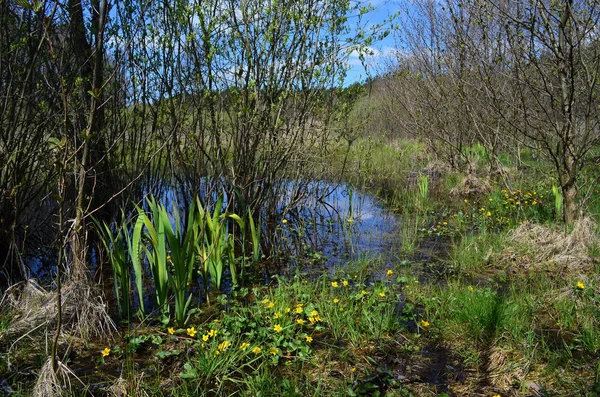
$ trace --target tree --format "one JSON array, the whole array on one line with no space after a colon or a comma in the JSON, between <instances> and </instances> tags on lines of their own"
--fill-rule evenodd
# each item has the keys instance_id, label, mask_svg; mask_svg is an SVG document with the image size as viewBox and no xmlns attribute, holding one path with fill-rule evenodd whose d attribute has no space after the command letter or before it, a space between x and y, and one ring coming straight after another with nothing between
<instances>
[{"instance_id":1,"label":"tree","mask_svg":"<svg viewBox=\"0 0 600 397\"><path fill-rule=\"evenodd\" d=\"M598 75L600 60L597 23L600 16L600 5L596 2L568 0L556 1L535 0L531 1L450 0L443 2L429 3L428 12L420 14L430 30L423 40L408 46L408 62L419 62L420 68L429 72L410 85L434 98L441 108L428 107L433 110L416 121L433 125L435 139L452 143L454 134L443 133L438 123L445 118L470 120L458 130L467 132L489 147L501 138L528 146L545 156L553 164L555 177L562 190L564 198L564 216L567 223L573 222L577 216L578 177L589 151L597 145L600 138L597 109L599 104ZM458 102L459 106L448 113L443 112ZM455 97L442 94L457 92ZM448 91L447 84L457 88Z\"/></svg>"}]
</instances>

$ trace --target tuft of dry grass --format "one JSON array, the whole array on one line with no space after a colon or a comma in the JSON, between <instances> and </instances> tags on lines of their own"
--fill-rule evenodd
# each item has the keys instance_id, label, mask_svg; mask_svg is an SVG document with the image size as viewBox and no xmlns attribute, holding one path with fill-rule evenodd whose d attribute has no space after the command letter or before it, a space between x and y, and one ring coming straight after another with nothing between
<instances>
[{"instance_id":1,"label":"tuft of dry grass","mask_svg":"<svg viewBox=\"0 0 600 397\"><path fill-rule=\"evenodd\" d=\"M52 359L49 357L41 369L34 388L32 394L33 397L55 397L72 394L71 378L77 379L81 382L73 372L61 361L57 361L57 368L56 373L52 367Z\"/></svg>"},{"instance_id":2,"label":"tuft of dry grass","mask_svg":"<svg viewBox=\"0 0 600 397\"><path fill-rule=\"evenodd\" d=\"M13 320L2 337L13 338L18 338L14 343L38 331L42 331L56 324L57 316L57 297L55 291L47 290L41 286L34 280L30 279L8 290L3 299L10 307L13 316ZM92 286L70 282L62 287L62 331L70 335L87 340L92 337L99 337L110 336L116 330L116 326L108 314L107 306L101 297Z\"/></svg>"},{"instance_id":3,"label":"tuft of dry grass","mask_svg":"<svg viewBox=\"0 0 600 397\"><path fill-rule=\"evenodd\" d=\"M144 376L144 372L139 373L141 374L136 374L133 378L128 380L121 376L115 380L113 384L106 389L108 397L124 397L128 396L139 397L147 397L148 393L142 389L142 385Z\"/></svg>"},{"instance_id":4,"label":"tuft of dry grass","mask_svg":"<svg viewBox=\"0 0 600 397\"><path fill-rule=\"evenodd\" d=\"M491 187L488 181L485 180L478 177L473 173L468 173L459 184L450 190L450 197L457 197L464 198L480 196L488 194L491 192Z\"/></svg>"},{"instance_id":5,"label":"tuft of dry grass","mask_svg":"<svg viewBox=\"0 0 600 397\"><path fill-rule=\"evenodd\" d=\"M590 217L584 217L577 221L571 233L568 233L557 228L529 222L525 222L510 233L506 240L507 247L496 256L496 261L499 265L507 267L513 272L547 271L559 275L585 274L592 269L593 260L589 255L589 248L596 238L596 225Z\"/></svg>"}]
</instances>

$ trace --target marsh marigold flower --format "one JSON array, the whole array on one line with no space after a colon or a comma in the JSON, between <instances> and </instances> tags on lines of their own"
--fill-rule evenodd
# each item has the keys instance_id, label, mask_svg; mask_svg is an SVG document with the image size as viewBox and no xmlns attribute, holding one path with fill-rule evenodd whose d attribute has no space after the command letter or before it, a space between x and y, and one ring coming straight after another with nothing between
<instances>
[{"instance_id":1,"label":"marsh marigold flower","mask_svg":"<svg viewBox=\"0 0 600 397\"><path fill-rule=\"evenodd\" d=\"M261 348L257 346L258 347L253 348L252 351L253 353L257 355L261 353L262 351L262 349Z\"/></svg>"},{"instance_id":2,"label":"marsh marigold flower","mask_svg":"<svg viewBox=\"0 0 600 397\"><path fill-rule=\"evenodd\" d=\"M173 327L169 327L167 330L167 332L171 335L172 335L176 332L175 331Z\"/></svg>"},{"instance_id":3,"label":"marsh marigold flower","mask_svg":"<svg viewBox=\"0 0 600 397\"><path fill-rule=\"evenodd\" d=\"M427 328L431 325L430 324L428 321L422 320L419 323L419 325L423 328Z\"/></svg>"},{"instance_id":4,"label":"marsh marigold flower","mask_svg":"<svg viewBox=\"0 0 600 397\"><path fill-rule=\"evenodd\" d=\"M277 348L273 347L272 347L269 349L269 353L272 355L276 355L280 352L279 351Z\"/></svg>"},{"instance_id":5,"label":"marsh marigold flower","mask_svg":"<svg viewBox=\"0 0 600 397\"><path fill-rule=\"evenodd\" d=\"M344 285L342 286L348 286L349 284L350 283L346 280L343 280L342 284Z\"/></svg>"},{"instance_id":6,"label":"marsh marigold flower","mask_svg":"<svg viewBox=\"0 0 600 397\"><path fill-rule=\"evenodd\" d=\"M301 319L297 319L296 322L301 325L303 325L305 322L305 320Z\"/></svg>"},{"instance_id":7,"label":"marsh marigold flower","mask_svg":"<svg viewBox=\"0 0 600 397\"><path fill-rule=\"evenodd\" d=\"M102 357L105 357L109 355L111 351L111 349L107 347L101 351Z\"/></svg>"},{"instance_id":8,"label":"marsh marigold flower","mask_svg":"<svg viewBox=\"0 0 600 397\"><path fill-rule=\"evenodd\" d=\"M331 281L331 285L333 288L337 288L339 286L337 281L333 281L332 283Z\"/></svg>"},{"instance_id":9,"label":"marsh marigold flower","mask_svg":"<svg viewBox=\"0 0 600 397\"><path fill-rule=\"evenodd\" d=\"M246 350L250 345L249 343L245 342L241 344L240 347L241 350Z\"/></svg>"},{"instance_id":10,"label":"marsh marigold flower","mask_svg":"<svg viewBox=\"0 0 600 397\"><path fill-rule=\"evenodd\" d=\"M576 285L576 288L580 290L583 290L585 287L586 286L582 283L584 282L578 281Z\"/></svg>"},{"instance_id":11,"label":"marsh marigold flower","mask_svg":"<svg viewBox=\"0 0 600 397\"><path fill-rule=\"evenodd\" d=\"M340 300L338 298L334 298L333 301L333 303L337 304Z\"/></svg>"},{"instance_id":12,"label":"marsh marigold flower","mask_svg":"<svg viewBox=\"0 0 600 397\"><path fill-rule=\"evenodd\" d=\"M277 332L281 332L283 329L280 324L276 324L273 329Z\"/></svg>"},{"instance_id":13,"label":"marsh marigold flower","mask_svg":"<svg viewBox=\"0 0 600 397\"><path fill-rule=\"evenodd\" d=\"M388 269L386 273L388 277L391 277L393 275L393 271L390 269Z\"/></svg>"},{"instance_id":14,"label":"marsh marigold flower","mask_svg":"<svg viewBox=\"0 0 600 397\"><path fill-rule=\"evenodd\" d=\"M307 335L306 338L306 342L310 343L311 341L312 343L313 339L312 337Z\"/></svg>"},{"instance_id":15,"label":"marsh marigold flower","mask_svg":"<svg viewBox=\"0 0 600 397\"><path fill-rule=\"evenodd\" d=\"M186 329L187 333L190 337L194 337L196 335L197 331L195 328L196 327L191 327Z\"/></svg>"}]
</instances>

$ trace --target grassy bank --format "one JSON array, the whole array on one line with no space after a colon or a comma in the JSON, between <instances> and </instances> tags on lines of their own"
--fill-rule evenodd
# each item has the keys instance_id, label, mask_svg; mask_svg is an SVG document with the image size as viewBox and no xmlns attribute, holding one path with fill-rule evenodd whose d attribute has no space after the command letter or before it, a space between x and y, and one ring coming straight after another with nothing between
<instances>
[{"instance_id":1,"label":"grassy bank","mask_svg":"<svg viewBox=\"0 0 600 397\"><path fill-rule=\"evenodd\" d=\"M240 287L225 295L211 289L208 303L187 306L177 323L160 323L161 313L151 311L112 333L102 332L95 338L76 337L67 329L60 338L59 355L70 383L63 379L54 380L75 395L212 395L267 395L512 396L592 396L600 394L599 348L600 280L598 276L600 252L596 217L585 215L569 229L560 223L552 181L539 176L540 162L532 172L514 170L510 180L485 174L488 165L482 161L475 175L463 175L431 163L421 155L421 146L410 141L392 142L367 138L338 153L336 167L354 184L381 197L401 218L403 246L396 263L384 262L375 256L353 261L331 271L272 278L268 284ZM18 396L30 395L48 354L54 324L50 319L38 326L23 326L24 308L18 306L25 296L30 307L51 317L52 293L29 283L8 291L2 304L0 370L4 390ZM424 259L418 255L428 240L447 242ZM593 215L598 192L592 191L586 202ZM172 249L163 262L169 272ZM174 304L169 287L163 298ZM466 185L480 190L464 194ZM208 248L215 242L202 240ZM223 221L229 215L213 217ZM182 281L181 290L190 287Z\"/></svg>"}]
</instances>

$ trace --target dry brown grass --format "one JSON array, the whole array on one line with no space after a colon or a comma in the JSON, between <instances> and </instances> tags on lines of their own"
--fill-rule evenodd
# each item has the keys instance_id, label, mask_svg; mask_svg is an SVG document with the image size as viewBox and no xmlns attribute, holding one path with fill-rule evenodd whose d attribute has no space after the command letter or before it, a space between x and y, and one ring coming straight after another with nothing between
<instances>
[{"instance_id":1,"label":"dry brown grass","mask_svg":"<svg viewBox=\"0 0 600 397\"><path fill-rule=\"evenodd\" d=\"M147 397L148 393L142 389L142 385L144 376L144 372L140 373L142 374L137 374L130 379L126 379L122 376L116 379L114 383L106 389L108 397L124 397L128 396L137 397Z\"/></svg>"},{"instance_id":2,"label":"dry brown grass","mask_svg":"<svg viewBox=\"0 0 600 397\"><path fill-rule=\"evenodd\" d=\"M583 217L575 224L571 234L554 227L525 222L516 229L506 239L507 247L494 257L496 263L514 273L522 273L543 271L562 276L587 273L592 270L594 261L589 254L589 248L596 238L596 225L590 217Z\"/></svg>"},{"instance_id":3,"label":"dry brown grass","mask_svg":"<svg viewBox=\"0 0 600 397\"><path fill-rule=\"evenodd\" d=\"M72 393L72 388L71 379L76 379L81 382L76 376L65 364L60 361L57 361L57 370L53 371L51 358L48 358L40 371L39 375L32 393L33 397L55 397L73 394Z\"/></svg>"},{"instance_id":4,"label":"dry brown grass","mask_svg":"<svg viewBox=\"0 0 600 397\"><path fill-rule=\"evenodd\" d=\"M2 337L15 340L14 344L23 339L31 337L55 326L57 319L57 296L55 291L47 290L41 286L34 280L29 280L8 289L2 301L9 306L13 315L13 319ZM117 328L107 312L107 307L103 300L93 287L88 285L79 285L71 282L65 284L62 289L62 333L88 340L93 337L103 337L111 335Z\"/></svg>"},{"instance_id":5,"label":"dry brown grass","mask_svg":"<svg viewBox=\"0 0 600 397\"><path fill-rule=\"evenodd\" d=\"M459 184L451 189L450 194L451 197L455 197L466 198L479 196L491 193L491 187L488 181L484 179L480 178L473 173L468 173Z\"/></svg>"}]
</instances>

